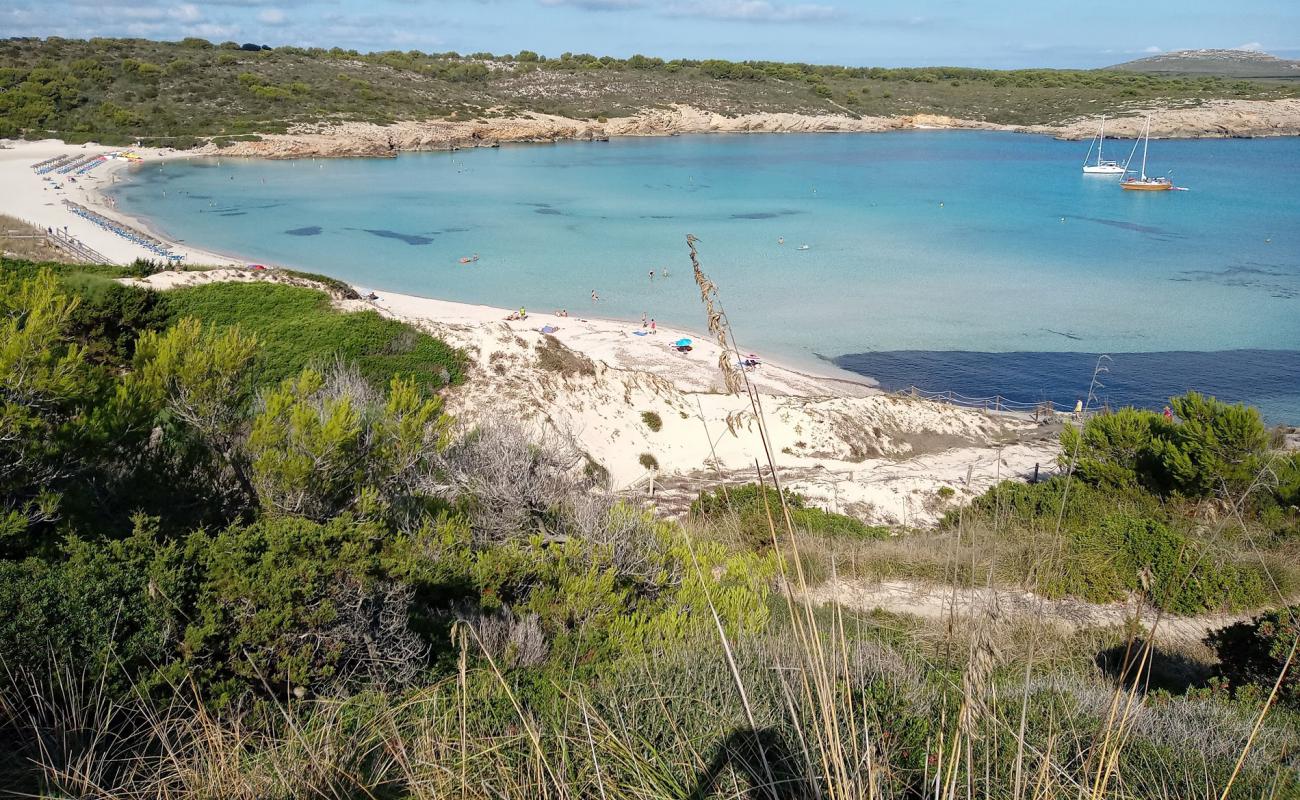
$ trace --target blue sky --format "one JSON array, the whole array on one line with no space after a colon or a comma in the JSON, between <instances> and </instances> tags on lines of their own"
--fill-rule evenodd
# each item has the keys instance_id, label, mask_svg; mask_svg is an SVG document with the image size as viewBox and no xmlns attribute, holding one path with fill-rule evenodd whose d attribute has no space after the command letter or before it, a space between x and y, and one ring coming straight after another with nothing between
<instances>
[{"instance_id":1,"label":"blue sky","mask_svg":"<svg viewBox=\"0 0 1300 800\"><path fill-rule=\"evenodd\" d=\"M527 48L553 56L566 51L626 56L637 52L664 57L762 59L887 66L919 65L1095 67L1161 51L1215 47L1261 49L1286 57L1300 57L1300 3L1295 0L1150 0L914 0L910 2L871 0L319 0L0 0L0 36L135 36L165 40L191 36L277 45L336 46L366 50L401 49L512 52Z\"/></svg>"}]
</instances>

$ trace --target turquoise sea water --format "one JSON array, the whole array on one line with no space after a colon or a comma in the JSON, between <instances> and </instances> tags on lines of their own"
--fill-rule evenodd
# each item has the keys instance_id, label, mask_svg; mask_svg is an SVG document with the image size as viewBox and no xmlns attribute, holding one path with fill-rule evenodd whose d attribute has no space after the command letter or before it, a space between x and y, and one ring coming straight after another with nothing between
<instances>
[{"instance_id":1,"label":"turquoise sea water","mask_svg":"<svg viewBox=\"0 0 1300 800\"><path fill-rule=\"evenodd\" d=\"M1033 353L1210 353L1156 375L1168 358L1128 359L1157 385L1196 385L1242 368L1239 399L1258 401L1272 419L1300 422L1300 139L1153 141L1148 173L1171 175L1187 192L1122 192L1113 179L1079 173L1087 144L1003 133L918 131L885 134L693 136L520 146L375 159L276 162L208 159L143 167L115 187L121 210L148 218L165 234L208 248L330 274L368 287L477 303L638 319L643 311L665 323L702 328L703 316L687 259L684 234L697 234L704 268L717 284L742 346L795 360L822 357L869 375L873 354L921 353L925 357L892 361L889 382L947 389L955 381L990 394L1071 400L1079 388L1049 369L1038 375ZM942 355L948 351L1030 354L1009 372ZM1221 351L1280 351L1260 362ZM1125 157L1131 142L1109 143L1108 156ZM463 267L457 259L476 253L480 261ZM1118 355L1111 371L1123 374L1126 361ZM1137 393L1124 402L1160 402ZM1142 373L1125 376L1141 387Z\"/></svg>"}]
</instances>

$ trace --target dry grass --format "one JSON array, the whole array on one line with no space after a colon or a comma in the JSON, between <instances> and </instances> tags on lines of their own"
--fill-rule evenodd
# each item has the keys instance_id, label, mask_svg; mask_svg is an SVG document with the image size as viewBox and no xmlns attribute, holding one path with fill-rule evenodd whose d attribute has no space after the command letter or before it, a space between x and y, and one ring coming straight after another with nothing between
<instances>
[{"instance_id":1,"label":"dry grass","mask_svg":"<svg viewBox=\"0 0 1300 800\"><path fill-rule=\"evenodd\" d=\"M6 256L40 262L49 261L76 262L75 257L68 252L51 244L45 237L45 232L16 218L0 214L0 253Z\"/></svg>"},{"instance_id":2,"label":"dry grass","mask_svg":"<svg viewBox=\"0 0 1300 800\"><path fill-rule=\"evenodd\" d=\"M766 508L768 532L789 587L773 599L779 609L768 633L738 638L723 623L726 599L693 556L707 530L685 527L702 598L691 611L715 622L712 642L691 641L583 680L551 672L544 695L502 663L518 619L462 626L453 634L455 669L446 678L403 694L298 700L214 717L186 685L174 687L172 703L109 700L99 677L55 668L42 675L16 675L0 685L0 729L18 730L18 756L39 765L45 794L127 800L186 798L519 798L843 800L1224 800L1249 785L1252 797L1294 791L1295 731L1269 723L1275 693L1253 707L1194 697L1162 700L1147 694L1154 666L1167 657L1145 632L1162 626L1161 616L1134 618L1124 631L1061 636L1036 615L1009 621L995 601L982 606L961 625L867 619L833 603L823 608L805 600L813 579L804 568L807 546L792 522L765 427L762 399L740 374L737 388L749 396L759 426L756 446L768 468L755 471L760 484L773 477L776 501ZM953 591L991 587L997 574L999 530L967 526L960 522L943 560L930 550L925 556ZM731 329L696 261L714 335L735 353ZM1115 654L1107 678L1080 659L1103 648ZM1030 549L1043 562L1060 556L1059 539L1047 538Z\"/></svg>"}]
</instances>

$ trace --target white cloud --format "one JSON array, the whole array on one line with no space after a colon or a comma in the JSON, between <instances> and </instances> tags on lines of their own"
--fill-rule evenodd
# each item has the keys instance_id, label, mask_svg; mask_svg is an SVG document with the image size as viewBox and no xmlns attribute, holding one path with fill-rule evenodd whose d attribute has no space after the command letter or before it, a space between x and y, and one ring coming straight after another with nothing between
<instances>
[{"instance_id":1,"label":"white cloud","mask_svg":"<svg viewBox=\"0 0 1300 800\"><path fill-rule=\"evenodd\" d=\"M653 7L663 16L758 22L801 22L833 19L842 16L834 6L815 3L789 3L770 0L670 0L664 4L652 3L647 0L538 0L542 6L576 8L591 11L621 11ZM918 25L923 24L928 20L916 16L907 24Z\"/></svg>"},{"instance_id":2,"label":"white cloud","mask_svg":"<svg viewBox=\"0 0 1300 800\"><path fill-rule=\"evenodd\" d=\"M788 4L774 3L769 0L690 0L668 4L666 13L673 16L696 17L757 22L800 22L829 20L840 16L838 10L833 6L818 4Z\"/></svg>"},{"instance_id":3,"label":"white cloud","mask_svg":"<svg viewBox=\"0 0 1300 800\"><path fill-rule=\"evenodd\" d=\"M1164 51L1158 46L1152 45L1144 48L1142 52L1150 54L1158 54Z\"/></svg>"},{"instance_id":4,"label":"white cloud","mask_svg":"<svg viewBox=\"0 0 1300 800\"><path fill-rule=\"evenodd\" d=\"M282 10L274 8L269 8L259 12L257 18L259 22L269 25L281 25L287 22L287 16Z\"/></svg>"},{"instance_id":5,"label":"white cloud","mask_svg":"<svg viewBox=\"0 0 1300 800\"><path fill-rule=\"evenodd\" d=\"M184 35L189 36L205 38L212 40L231 39L241 31L238 25L230 24L226 25L214 23L202 23L197 25L185 26L180 30Z\"/></svg>"},{"instance_id":6,"label":"white cloud","mask_svg":"<svg viewBox=\"0 0 1300 800\"><path fill-rule=\"evenodd\" d=\"M542 5L555 7L560 6L567 6L596 11L615 11L645 7L645 0L540 0Z\"/></svg>"}]
</instances>

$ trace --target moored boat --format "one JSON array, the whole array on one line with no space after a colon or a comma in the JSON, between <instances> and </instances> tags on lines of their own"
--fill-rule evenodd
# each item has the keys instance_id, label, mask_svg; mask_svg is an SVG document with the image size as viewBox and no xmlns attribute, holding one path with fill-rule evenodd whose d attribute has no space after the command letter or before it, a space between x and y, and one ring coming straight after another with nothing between
<instances>
[{"instance_id":1,"label":"moored boat","mask_svg":"<svg viewBox=\"0 0 1300 800\"><path fill-rule=\"evenodd\" d=\"M1121 188L1126 190L1143 191L1167 191L1174 188L1171 180L1167 177L1149 177L1145 172L1149 143L1150 117L1147 117L1143 139L1143 153L1141 169L1138 177L1127 177L1120 181ZM1136 142L1133 148L1136 149Z\"/></svg>"},{"instance_id":2,"label":"moored boat","mask_svg":"<svg viewBox=\"0 0 1300 800\"><path fill-rule=\"evenodd\" d=\"M1097 152L1097 158L1095 163L1088 163L1088 159L1091 155L1092 149L1091 145L1083 167L1083 174L1123 174L1127 171L1125 166L1116 161L1103 159L1104 133L1104 125L1105 117L1102 116L1098 135L1093 139Z\"/></svg>"}]
</instances>

